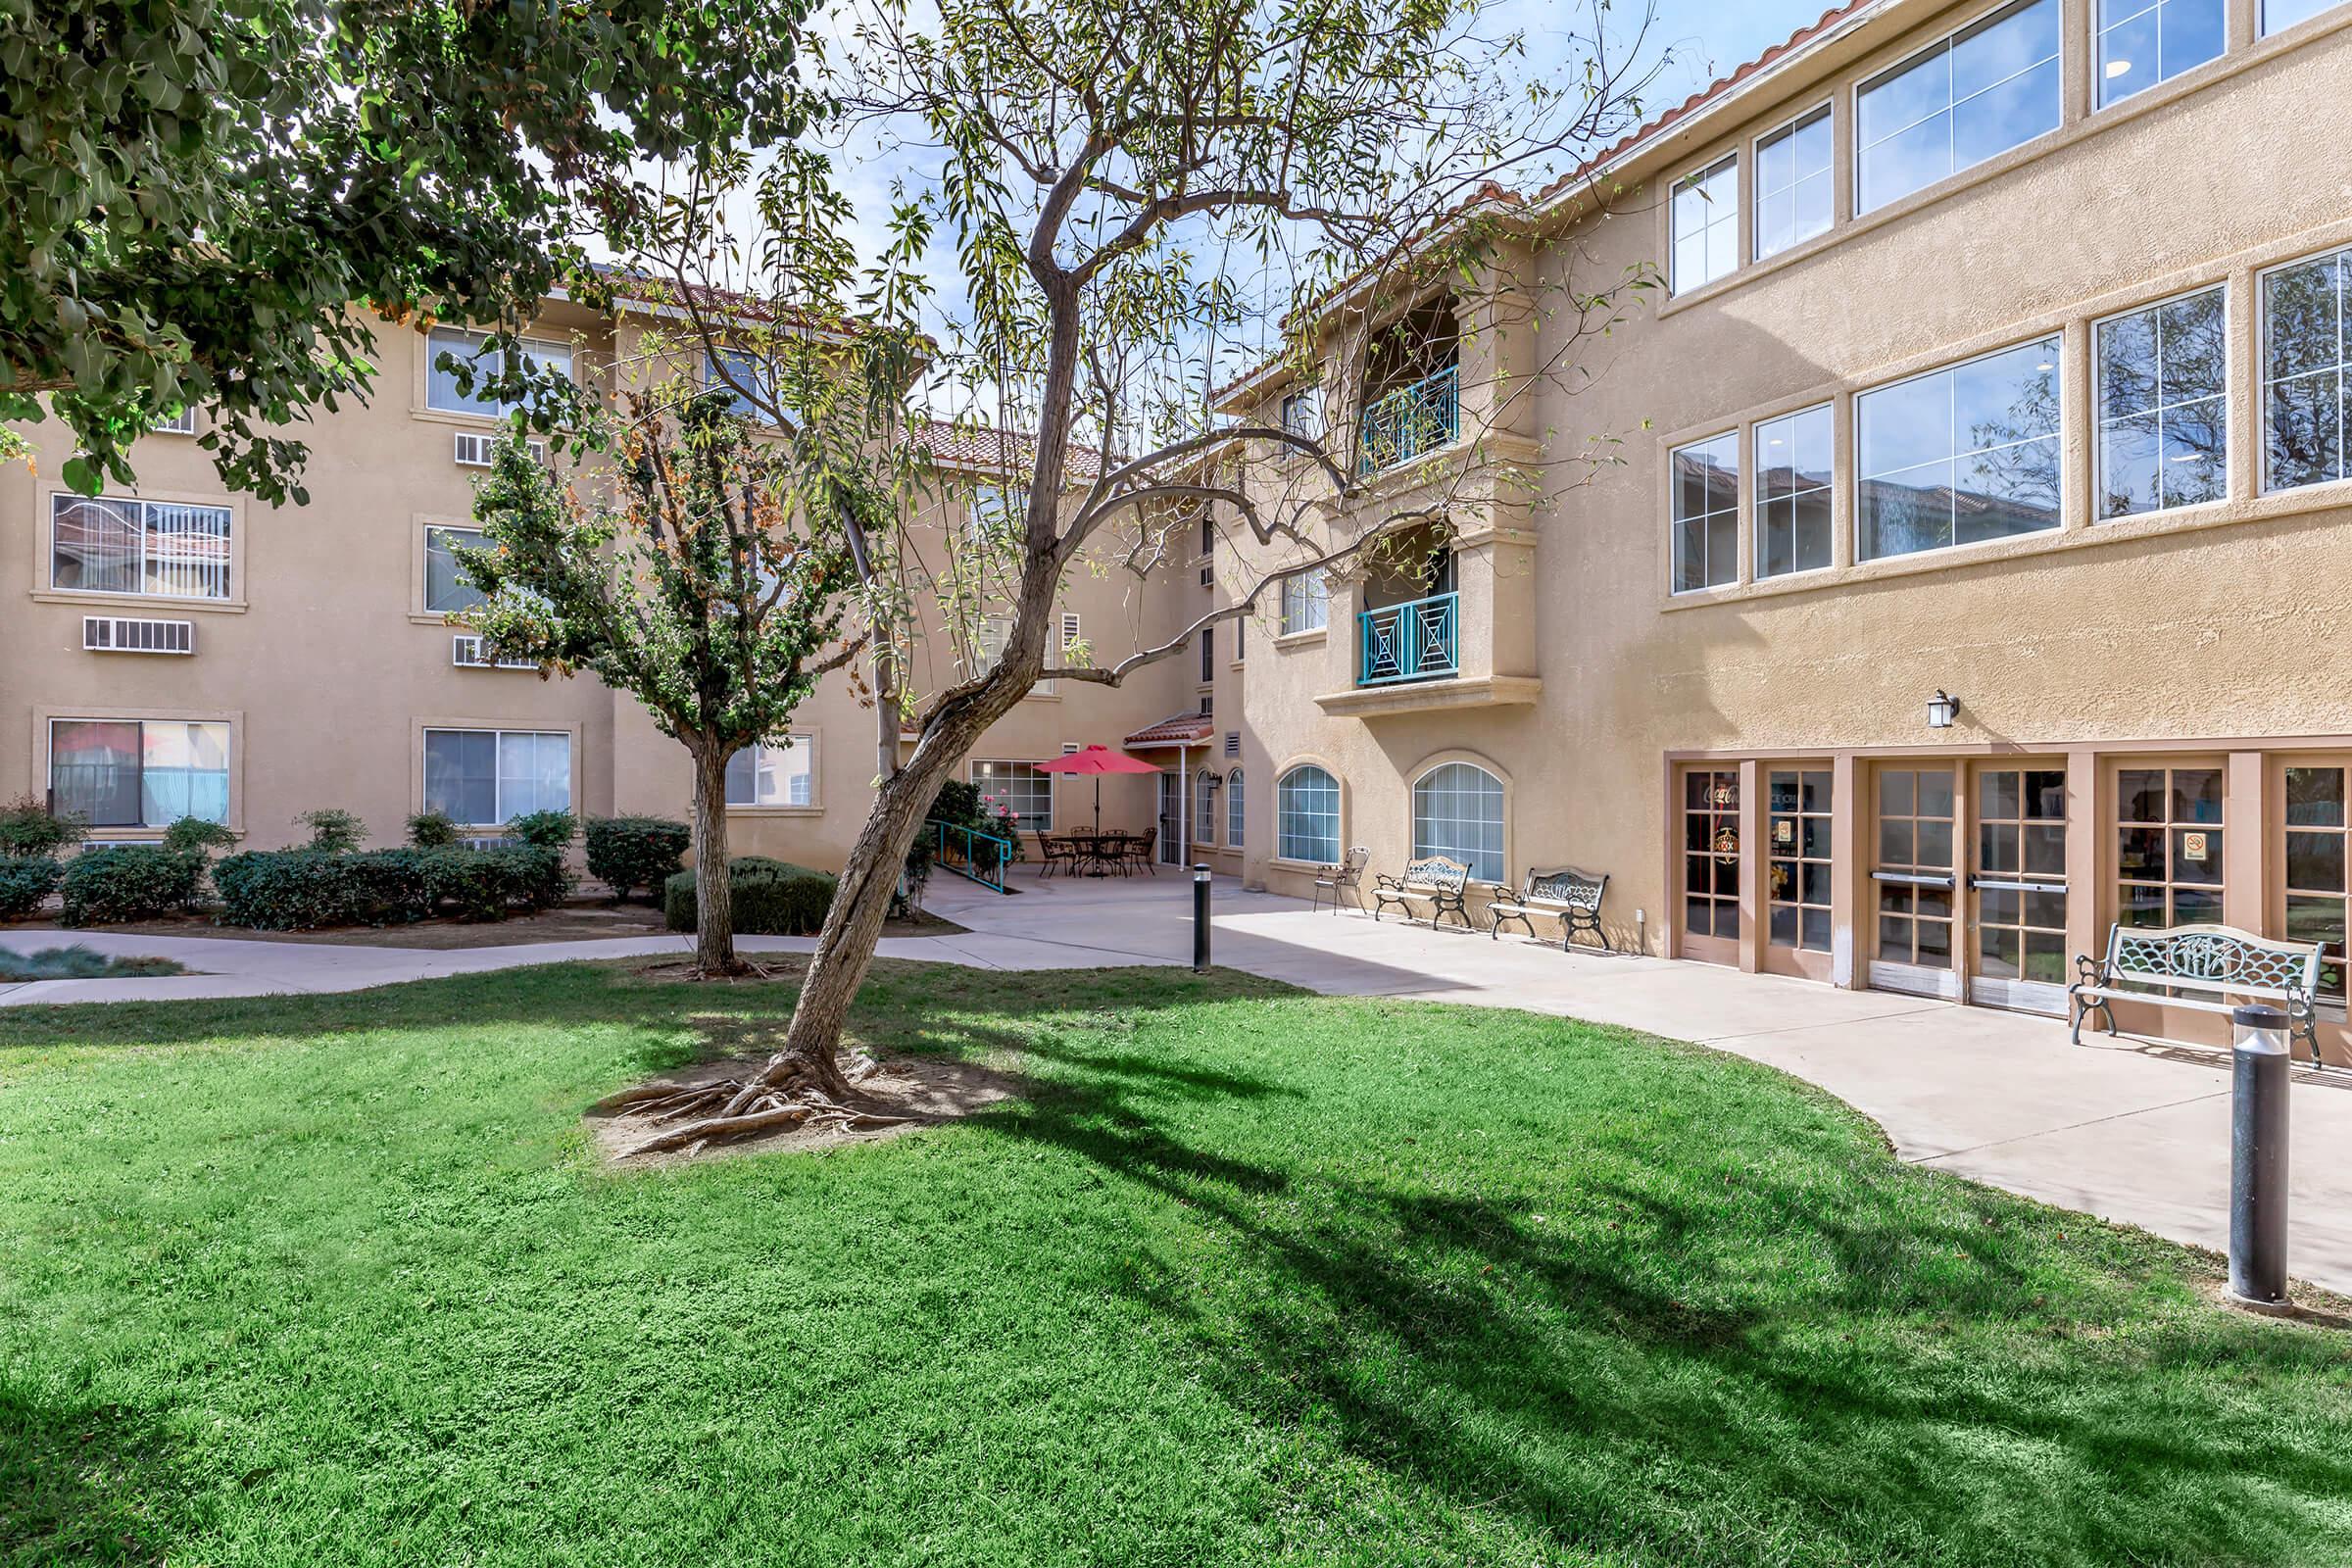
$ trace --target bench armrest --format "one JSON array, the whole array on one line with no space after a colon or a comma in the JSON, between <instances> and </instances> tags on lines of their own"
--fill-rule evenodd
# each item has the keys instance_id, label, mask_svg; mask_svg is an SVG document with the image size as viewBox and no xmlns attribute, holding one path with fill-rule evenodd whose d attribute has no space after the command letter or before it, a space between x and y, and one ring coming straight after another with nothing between
<instances>
[{"instance_id":1,"label":"bench armrest","mask_svg":"<svg viewBox=\"0 0 2352 1568\"><path fill-rule=\"evenodd\" d=\"M1404 879L1399 876L1381 874L1376 874L1375 881L1382 890L1402 890L1404 886Z\"/></svg>"},{"instance_id":2,"label":"bench armrest","mask_svg":"<svg viewBox=\"0 0 2352 1568\"><path fill-rule=\"evenodd\" d=\"M2077 986L2104 986L2109 980L2105 960L2086 954L2080 954L2075 959L2078 975Z\"/></svg>"}]
</instances>

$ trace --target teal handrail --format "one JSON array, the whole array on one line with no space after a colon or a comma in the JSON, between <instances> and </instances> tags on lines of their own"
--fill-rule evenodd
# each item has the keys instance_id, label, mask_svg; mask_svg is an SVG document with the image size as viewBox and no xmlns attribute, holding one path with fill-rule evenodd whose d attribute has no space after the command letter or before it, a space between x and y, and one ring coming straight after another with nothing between
<instances>
[{"instance_id":1,"label":"teal handrail","mask_svg":"<svg viewBox=\"0 0 2352 1568\"><path fill-rule=\"evenodd\" d=\"M926 824L933 830L933 864L1001 893L1008 892L1004 881L1004 867L1013 860L1014 847L1010 840L977 831L961 825L933 819Z\"/></svg>"},{"instance_id":2,"label":"teal handrail","mask_svg":"<svg viewBox=\"0 0 2352 1568\"><path fill-rule=\"evenodd\" d=\"M1357 686L1369 686L1452 675L1458 672L1458 594L1448 593L1359 612L1359 650Z\"/></svg>"}]
</instances>

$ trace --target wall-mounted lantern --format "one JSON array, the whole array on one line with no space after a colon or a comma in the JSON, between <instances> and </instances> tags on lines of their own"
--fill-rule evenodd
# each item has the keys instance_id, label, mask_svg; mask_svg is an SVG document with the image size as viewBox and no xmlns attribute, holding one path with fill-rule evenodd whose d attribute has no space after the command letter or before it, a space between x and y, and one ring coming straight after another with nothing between
<instances>
[{"instance_id":1,"label":"wall-mounted lantern","mask_svg":"<svg viewBox=\"0 0 2352 1568\"><path fill-rule=\"evenodd\" d=\"M1939 688L1926 706L1928 727L1935 729L1947 729L1952 727L1961 705L1959 700Z\"/></svg>"}]
</instances>

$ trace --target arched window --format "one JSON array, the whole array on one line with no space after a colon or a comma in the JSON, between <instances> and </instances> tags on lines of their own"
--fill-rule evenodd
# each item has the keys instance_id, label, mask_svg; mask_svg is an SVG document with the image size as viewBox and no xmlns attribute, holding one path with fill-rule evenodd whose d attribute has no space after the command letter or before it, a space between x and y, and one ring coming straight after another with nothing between
<instances>
[{"instance_id":1,"label":"arched window","mask_svg":"<svg viewBox=\"0 0 2352 1568\"><path fill-rule=\"evenodd\" d=\"M1332 863L1340 860L1340 790L1335 777L1318 765L1302 764L1282 775L1277 782L1277 855L1283 858L1317 863Z\"/></svg>"},{"instance_id":2,"label":"arched window","mask_svg":"<svg viewBox=\"0 0 2352 1568\"><path fill-rule=\"evenodd\" d=\"M1237 767L1228 774L1227 805L1227 832L1226 843L1228 848L1241 848L1244 844L1244 771Z\"/></svg>"},{"instance_id":3,"label":"arched window","mask_svg":"<svg viewBox=\"0 0 2352 1568\"><path fill-rule=\"evenodd\" d=\"M1217 808L1220 778L1213 770L1203 768L1198 773L1195 783L1197 797L1195 842L1202 845L1213 844L1219 812Z\"/></svg>"},{"instance_id":4,"label":"arched window","mask_svg":"<svg viewBox=\"0 0 2352 1568\"><path fill-rule=\"evenodd\" d=\"M1504 857L1504 795L1499 779L1467 761L1442 764L1422 776L1413 786L1414 858L1443 856L1468 865L1473 879L1500 883L1508 880Z\"/></svg>"}]
</instances>

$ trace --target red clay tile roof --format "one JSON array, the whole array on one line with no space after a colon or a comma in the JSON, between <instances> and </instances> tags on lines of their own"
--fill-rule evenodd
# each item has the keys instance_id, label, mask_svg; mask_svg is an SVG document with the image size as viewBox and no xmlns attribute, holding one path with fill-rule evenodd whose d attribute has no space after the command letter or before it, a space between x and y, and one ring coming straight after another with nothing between
<instances>
[{"instance_id":1,"label":"red clay tile roof","mask_svg":"<svg viewBox=\"0 0 2352 1568\"><path fill-rule=\"evenodd\" d=\"M917 426L912 435L938 465L1001 473L1012 473L1029 469L1035 462L1034 436L1029 432L1006 432L995 428L929 420ZM1072 442L1068 450L1067 465L1070 478L1092 480L1100 469L1100 453L1092 448Z\"/></svg>"},{"instance_id":2,"label":"red clay tile roof","mask_svg":"<svg viewBox=\"0 0 2352 1568\"><path fill-rule=\"evenodd\" d=\"M1128 748L1156 747L1204 742L1214 733L1214 721L1211 715L1195 712L1186 712L1174 715L1127 735L1121 743Z\"/></svg>"}]
</instances>

